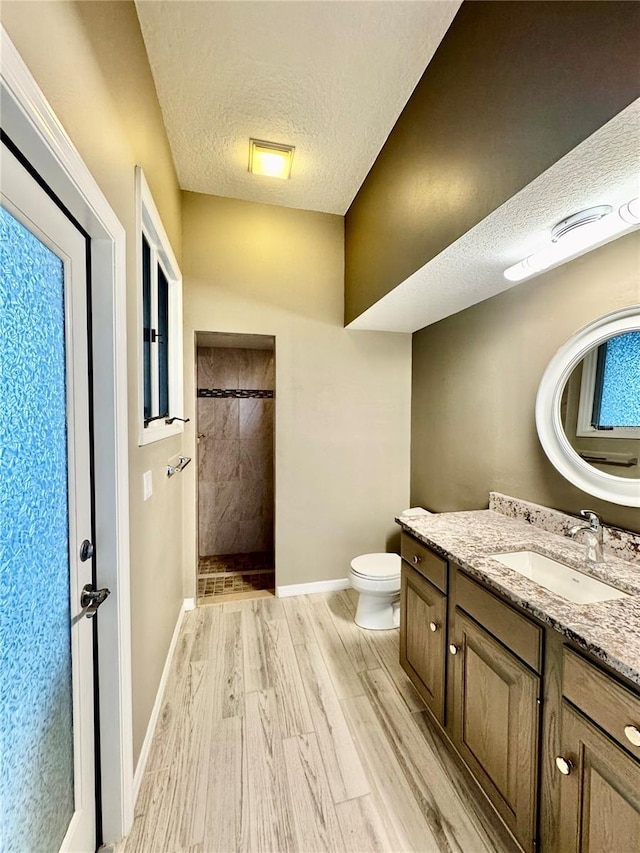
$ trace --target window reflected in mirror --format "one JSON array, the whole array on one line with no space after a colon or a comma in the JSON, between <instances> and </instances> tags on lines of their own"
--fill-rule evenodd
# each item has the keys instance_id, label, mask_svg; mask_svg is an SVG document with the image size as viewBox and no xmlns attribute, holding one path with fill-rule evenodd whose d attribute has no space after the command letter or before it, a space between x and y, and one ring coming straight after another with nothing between
<instances>
[{"instance_id":1,"label":"window reflected in mirror","mask_svg":"<svg viewBox=\"0 0 640 853\"><path fill-rule=\"evenodd\" d=\"M595 376L595 391L591 405L591 414L590 425L597 430L613 430L617 428L631 428L640 429L640 332L631 332L612 338L597 349Z\"/></svg>"},{"instance_id":2,"label":"window reflected in mirror","mask_svg":"<svg viewBox=\"0 0 640 853\"><path fill-rule=\"evenodd\" d=\"M561 403L561 419L567 439L581 458L602 472L626 478L640 478L640 331L632 331L611 338L588 353L573 371L565 386Z\"/></svg>"}]
</instances>

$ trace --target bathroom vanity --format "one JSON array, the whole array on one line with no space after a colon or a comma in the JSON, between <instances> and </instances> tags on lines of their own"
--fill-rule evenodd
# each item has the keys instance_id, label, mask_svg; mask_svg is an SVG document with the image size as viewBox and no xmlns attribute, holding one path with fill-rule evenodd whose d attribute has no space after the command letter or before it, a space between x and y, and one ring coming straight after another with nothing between
<instances>
[{"instance_id":1,"label":"bathroom vanity","mask_svg":"<svg viewBox=\"0 0 640 853\"><path fill-rule=\"evenodd\" d=\"M397 518L402 528L401 663L426 704L435 724L443 731L523 850L550 853L631 853L640 849L640 535L605 529L605 562L587 566L585 546L566 535L576 518L492 492L489 510L440 514L414 519ZM594 591L576 591L575 597L597 598L589 604L567 599L496 559L496 555L533 552L579 572L577 580L567 571L568 583L579 584L584 575L602 582Z\"/></svg>"}]
</instances>

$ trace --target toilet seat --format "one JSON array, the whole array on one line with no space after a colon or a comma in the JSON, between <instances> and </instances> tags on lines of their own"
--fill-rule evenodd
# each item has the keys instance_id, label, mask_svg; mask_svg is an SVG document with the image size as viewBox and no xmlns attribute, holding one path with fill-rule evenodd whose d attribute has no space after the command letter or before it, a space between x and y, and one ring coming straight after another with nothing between
<instances>
[{"instance_id":1,"label":"toilet seat","mask_svg":"<svg viewBox=\"0 0 640 853\"><path fill-rule=\"evenodd\" d=\"M401 559L398 554L388 553L374 553L372 554L365 554L354 558L351 562L351 570L353 574L361 578L379 581L399 579L401 572Z\"/></svg>"},{"instance_id":2,"label":"toilet seat","mask_svg":"<svg viewBox=\"0 0 640 853\"><path fill-rule=\"evenodd\" d=\"M349 575L350 584L359 594L355 618L356 624L363 628L371 630L385 630L397 628L399 623L399 597L401 585L401 559L398 554L375 553L361 555L352 559Z\"/></svg>"}]
</instances>

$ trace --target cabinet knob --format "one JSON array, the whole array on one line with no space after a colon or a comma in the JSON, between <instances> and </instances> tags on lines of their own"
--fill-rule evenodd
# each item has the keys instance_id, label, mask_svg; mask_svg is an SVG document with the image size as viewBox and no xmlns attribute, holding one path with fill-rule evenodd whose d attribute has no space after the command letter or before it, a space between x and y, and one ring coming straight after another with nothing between
<instances>
[{"instance_id":1,"label":"cabinet knob","mask_svg":"<svg viewBox=\"0 0 640 853\"><path fill-rule=\"evenodd\" d=\"M430 621L429 627L431 632L435 632L438 630L439 626L438 624L432 621L431 623Z\"/></svg>"},{"instance_id":2,"label":"cabinet knob","mask_svg":"<svg viewBox=\"0 0 640 853\"><path fill-rule=\"evenodd\" d=\"M449 647L450 654L455 655L459 652L459 647L454 644L450 644Z\"/></svg>"},{"instance_id":3,"label":"cabinet knob","mask_svg":"<svg viewBox=\"0 0 640 853\"><path fill-rule=\"evenodd\" d=\"M557 768L563 775L568 776L571 772L574 766L572 762L562 756L557 756L555 760L556 766Z\"/></svg>"},{"instance_id":4,"label":"cabinet knob","mask_svg":"<svg viewBox=\"0 0 640 853\"><path fill-rule=\"evenodd\" d=\"M414 555L412 559L414 564L418 565L421 561L421 559L419 555Z\"/></svg>"},{"instance_id":5,"label":"cabinet knob","mask_svg":"<svg viewBox=\"0 0 640 853\"><path fill-rule=\"evenodd\" d=\"M630 742L635 746L640 746L640 729L633 725L626 725L624 729L625 735Z\"/></svg>"}]
</instances>

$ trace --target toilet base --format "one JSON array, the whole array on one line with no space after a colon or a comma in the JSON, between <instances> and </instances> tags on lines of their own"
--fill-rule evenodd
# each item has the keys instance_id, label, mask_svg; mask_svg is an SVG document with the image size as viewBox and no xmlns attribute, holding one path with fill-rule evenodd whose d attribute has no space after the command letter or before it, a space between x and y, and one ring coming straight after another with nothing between
<instances>
[{"instance_id":1,"label":"toilet base","mask_svg":"<svg viewBox=\"0 0 640 853\"><path fill-rule=\"evenodd\" d=\"M399 627L399 594L391 595L369 594L365 592L360 592L354 621L359 627L370 630L389 630Z\"/></svg>"}]
</instances>

